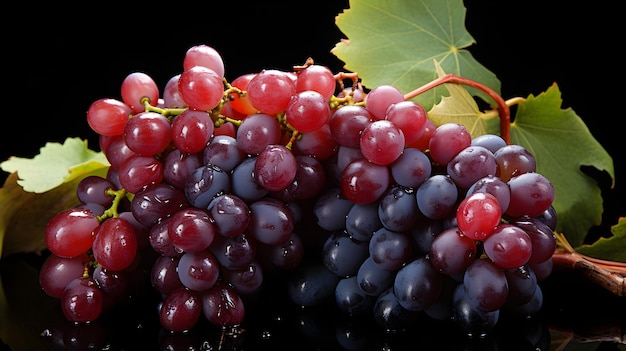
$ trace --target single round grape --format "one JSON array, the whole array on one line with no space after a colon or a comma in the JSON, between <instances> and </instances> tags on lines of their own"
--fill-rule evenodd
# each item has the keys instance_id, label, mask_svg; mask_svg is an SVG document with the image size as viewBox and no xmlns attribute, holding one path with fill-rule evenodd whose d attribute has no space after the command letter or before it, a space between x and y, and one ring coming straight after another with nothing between
<instances>
[{"instance_id":1,"label":"single round grape","mask_svg":"<svg viewBox=\"0 0 626 351\"><path fill-rule=\"evenodd\" d=\"M328 67L317 64L311 64L299 72L296 81L296 92L300 92L310 90L318 92L328 101L333 95L337 84L333 73Z\"/></svg>"},{"instance_id":2,"label":"single round grape","mask_svg":"<svg viewBox=\"0 0 626 351\"><path fill-rule=\"evenodd\" d=\"M293 214L283 201L270 198L265 198L252 202L249 206L251 213L250 222L248 226L248 230L252 237L262 243L273 245L283 242L289 238L293 231L295 223Z\"/></svg>"},{"instance_id":3,"label":"single round grape","mask_svg":"<svg viewBox=\"0 0 626 351\"><path fill-rule=\"evenodd\" d=\"M170 143L172 139L172 129L169 120L164 116L155 112L147 111L135 115L127 121L124 131L124 139L127 146L134 152L140 155L147 156L155 155L162 152Z\"/></svg>"},{"instance_id":4,"label":"single round grape","mask_svg":"<svg viewBox=\"0 0 626 351\"><path fill-rule=\"evenodd\" d=\"M184 332L193 328L198 321L202 313L202 302L201 293L181 287L176 289L166 296L160 305L159 314L159 320L162 327L166 330L173 332Z\"/></svg>"},{"instance_id":5,"label":"single round grape","mask_svg":"<svg viewBox=\"0 0 626 351\"><path fill-rule=\"evenodd\" d=\"M171 124L171 140L175 147L186 153L195 153L203 151L206 146L213 136L214 128L214 123L210 115L205 111L196 111L187 109L175 118Z\"/></svg>"},{"instance_id":6,"label":"single round grape","mask_svg":"<svg viewBox=\"0 0 626 351\"><path fill-rule=\"evenodd\" d=\"M179 189L183 190L187 179L192 172L203 165L202 153L186 153L176 148L175 148L168 151L162 159L163 180L169 184Z\"/></svg>"},{"instance_id":7,"label":"single round grape","mask_svg":"<svg viewBox=\"0 0 626 351\"><path fill-rule=\"evenodd\" d=\"M231 192L245 201L250 202L258 200L262 198L270 192L258 183L254 176L254 169L257 156L244 158L240 164L235 167L231 173Z\"/></svg>"},{"instance_id":8,"label":"single round grape","mask_svg":"<svg viewBox=\"0 0 626 351\"><path fill-rule=\"evenodd\" d=\"M205 147L202 153L202 159L205 164L212 164L217 166L227 172L231 172L235 167L243 161L247 154L237 146L237 139L234 137L226 135L215 135Z\"/></svg>"},{"instance_id":9,"label":"single round grape","mask_svg":"<svg viewBox=\"0 0 626 351\"><path fill-rule=\"evenodd\" d=\"M412 325L416 321L418 316L417 312L408 310L402 306L395 295L392 286L379 295L373 307L373 311L375 323L380 327L389 332L396 332L406 330L407 326Z\"/></svg>"},{"instance_id":10,"label":"single round grape","mask_svg":"<svg viewBox=\"0 0 626 351\"><path fill-rule=\"evenodd\" d=\"M220 264L210 250L205 249L199 251L183 253L178 262L177 271L179 279L186 288L197 291L204 291L214 286L218 279L220 272Z\"/></svg>"},{"instance_id":11,"label":"single round grape","mask_svg":"<svg viewBox=\"0 0 626 351\"><path fill-rule=\"evenodd\" d=\"M125 77L121 85L121 95L122 99L131 109L133 114L137 114L145 111L144 101L147 97L147 103L152 106L156 106L158 104L159 96L159 88L153 78L144 72L132 72Z\"/></svg>"},{"instance_id":12,"label":"single round grape","mask_svg":"<svg viewBox=\"0 0 626 351\"><path fill-rule=\"evenodd\" d=\"M111 205L115 196L107 193L108 190L116 190L114 186L108 179L95 175L84 177L77 185L76 190L77 197L81 203L97 203L107 207Z\"/></svg>"},{"instance_id":13,"label":"single round grape","mask_svg":"<svg viewBox=\"0 0 626 351\"><path fill-rule=\"evenodd\" d=\"M285 109L285 117L288 123L294 128L302 133L315 131L329 122L331 114L330 108L328 103L328 99L318 92L313 90L305 90L296 93L291 99Z\"/></svg>"},{"instance_id":14,"label":"single round grape","mask_svg":"<svg viewBox=\"0 0 626 351\"><path fill-rule=\"evenodd\" d=\"M283 145L277 144L268 145L268 146L257 156L254 169L254 176L258 184L270 191L279 191L284 189L291 184L295 177L297 170L297 161L293 153L288 148Z\"/></svg>"},{"instance_id":15,"label":"single round grape","mask_svg":"<svg viewBox=\"0 0 626 351\"><path fill-rule=\"evenodd\" d=\"M465 190L478 180L489 175L495 175L497 172L497 165L493 153L487 149L481 146L472 146L470 145L457 153L447 164L447 173L457 185L458 188Z\"/></svg>"},{"instance_id":16,"label":"single round grape","mask_svg":"<svg viewBox=\"0 0 626 351\"><path fill-rule=\"evenodd\" d=\"M212 324L219 327L231 327L239 325L244 322L245 312L245 304L241 297L233 287L223 282L219 281L213 287L202 293L202 308L203 314L208 321Z\"/></svg>"},{"instance_id":17,"label":"single round grape","mask_svg":"<svg viewBox=\"0 0 626 351\"><path fill-rule=\"evenodd\" d=\"M471 145L472 138L470 133L464 125L457 123L446 123L437 127L430 137L429 144L429 155L433 161L441 165L447 165L454 156L467 147Z\"/></svg>"},{"instance_id":18,"label":"single round grape","mask_svg":"<svg viewBox=\"0 0 626 351\"><path fill-rule=\"evenodd\" d=\"M110 98L101 98L91 103L86 114L88 125L98 134L104 136L111 136L122 135L127 122L132 112L131 108L123 102L119 100Z\"/></svg>"},{"instance_id":19,"label":"single round grape","mask_svg":"<svg viewBox=\"0 0 626 351\"><path fill-rule=\"evenodd\" d=\"M366 159L373 163L381 165L388 165L395 161L403 152L405 144L405 138L401 129L396 126L393 122L386 120L377 120L367 125L362 132L360 142L360 149Z\"/></svg>"},{"instance_id":20,"label":"single round grape","mask_svg":"<svg viewBox=\"0 0 626 351\"><path fill-rule=\"evenodd\" d=\"M61 307L63 314L68 321L79 323L86 323L96 321L101 314L103 309L103 293L100 289L95 281L92 277L79 277L69 282L63 293L61 300Z\"/></svg>"},{"instance_id":21,"label":"single round grape","mask_svg":"<svg viewBox=\"0 0 626 351\"><path fill-rule=\"evenodd\" d=\"M416 142L420 138L423 133L427 118L427 114L423 106L413 101L407 100L405 101L398 102L389 106L385 114L385 119L390 121L402 131L405 138L406 145L410 145Z\"/></svg>"},{"instance_id":22,"label":"single round grape","mask_svg":"<svg viewBox=\"0 0 626 351\"><path fill-rule=\"evenodd\" d=\"M341 174L340 185L342 193L346 198L354 203L370 203L378 200L384 193L390 184L391 178L389 168L385 165L381 165L373 163L364 158L352 162L345 168Z\"/></svg>"},{"instance_id":23,"label":"single round grape","mask_svg":"<svg viewBox=\"0 0 626 351\"><path fill-rule=\"evenodd\" d=\"M211 201L218 195L231 192L231 182L229 174L217 166L209 164L200 167L196 169L187 177L184 189L184 193L190 204L197 208L206 209Z\"/></svg>"},{"instance_id":24,"label":"single round grape","mask_svg":"<svg viewBox=\"0 0 626 351\"><path fill-rule=\"evenodd\" d=\"M104 220L97 230L95 239L92 246L93 255L97 262L106 269L113 271L120 271L129 267L134 260L137 253L137 237L134 227L127 221L118 217L115 217Z\"/></svg>"},{"instance_id":25,"label":"single round grape","mask_svg":"<svg viewBox=\"0 0 626 351\"><path fill-rule=\"evenodd\" d=\"M528 263L532 253L532 242L528 234L522 229L512 224L507 223L503 223L498 225L490 236L482 243L486 254L495 264L505 269L511 269L516 268Z\"/></svg>"},{"instance_id":26,"label":"single round grape","mask_svg":"<svg viewBox=\"0 0 626 351\"><path fill-rule=\"evenodd\" d=\"M131 202L131 211L134 217L142 224L146 226L152 226L175 213L179 210L191 206L182 191L168 184L162 183L145 189L135 194Z\"/></svg>"},{"instance_id":27,"label":"single round grape","mask_svg":"<svg viewBox=\"0 0 626 351\"><path fill-rule=\"evenodd\" d=\"M335 187L330 187L315 200L313 211L317 225L323 229L329 231L344 229L346 216L354 204L342 195L341 190Z\"/></svg>"},{"instance_id":28,"label":"single round grape","mask_svg":"<svg viewBox=\"0 0 626 351\"><path fill-rule=\"evenodd\" d=\"M431 264L438 272L452 276L462 274L467 268L477 257L477 249L476 242L471 238L462 234L458 227L454 227L446 229L435 235L432 240L430 249L428 255Z\"/></svg>"},{"instance_id":29,"label":"single round grape","mask_svg":"<svg viewBox=\"0 0 626 351\"><path fill-rule=\"evenodd\" d=\"M150 275L151 286L158 292L166 295L178 288L182 286L182 285L177 272L177 268L180 256L171 257L165 256L159 256L152 265Z\"/></svg>"},{"instance_id":30,"label":"single round grape","mask_svg":"<svg viewBox=\"0 0 626 351\"><path fill-rule=\"evenodd\" d=\"M472 262L467 269L463 277L463 284L465 291L467 297L472 304L482 311L491 312L498 310L504 306L508 296L508 286L506 276L503 269L488 258L481 258Z\"/></svg>"},{"instance_id":31,"label":"single round grape","mask_svg":"<svg viewBox=\"0 0 626 351\"><path fill-rule=\"evenodd\" d=\"M411 257L412 249L410 245L411 241L407 233L403 232L395 232L386 228L379 228L372 236L369 242L368 249L369 255L375 263L381 266L381 268L392 271L400 269L409 259Z\"/></svg>"},{"instance_id":32,"label":"single round grape","mask_svg":"<svg viewBox=\"0 0 626 351\"><path fill-rule=\"evenodd\" d=\"M536 161L533 155L523 146L513 144L504 146L498 149L494 154L498 167L497 175L504 181L506 182L514 177L522 174L536 171Z\"/></svg>"},{"instance_id":33,"label":"single round grape","mask_svg":"<svg viewBox=\"0 0 626 351\"><path fill-rule=\"evenodd\" d=\"M339 144L348 147L359 148L361 135L366 126L372 122L373 118L369 111L364 106L358 105L346 105L336 110L332 115L329 122L331 133L334 140Z\"/></svg>"},{"instance_id":34,"label":"single round grape","mask_svg":"<svg viewBox=\"0 0 626 351\"><path fill-rule=\"evenodd\" d=\"M48 222L45 229L44 236L47 247L54 254L61 257L75 257L86 253L92 246L99 223L98 219L91 211L84 209L71 208L62 211L54 215Z\"/></svg>"},{"instance_id":35,"label":"single round grape","mask_svg":"<svg viewBox=\"0 0 626 351\"><path fill-rule=\"evenodd\" d=\"M407 231L415 224L418 219L419 210L418 208L414 190L394 185L379 199L378 216L384 227L392 231L399 232Z\"/></svg>"},{"instance_id":36,"label":"single round grape","mask_svg":"<svg viewBox=\"0 0 626 351\"><path fill-rule=\"evenodd\" d=\"M358 241L353 239L343 231L336 231L331 234L323 244L322 251L322 261L328 270L339 277L348 277L356 274L361 264L369 255L367 242Z\"/></svg>"},{"instance_id":37,"label":"single round grape","mask_svg":"<svg viewBox=\"0 0 626 351\"><path fill-rule=\"evenodd\" d=\"M183 59L183 70L188 70L195 66L203 66L212 69L220 77L224 77L225 69L224 63L222 57L216 49L210 46L203 44L198 44L188 48Z\"/></svg>"},{"instance_id":38,"label":"single round grape","mask_svg":"<svg viewBox=\"0 0 626 351\"><path fill-rule=\"evenodd\" d=\"M347 313L353 316L364 315L371 313L374 304L376 300L375 296L366 294L359 286L356 276L349 276L341 279L337 284L335 290L335 299L336 305L340 311Z\"/></svg>"},{"instance_id":39,"label":"single round grape","mask_svg":"<svg viewBox=\"0 0 626 351\"><path fill-rule=\"evenodd\" d=\"M384 120L388 107L395 103L404 101L404 97L401 91L393 85L381 85L374 88L366 95L365 99L366 107L368 110L376 120Z\"/></svg>"},{"instance_id":40,"label":"single round grape","mask_svg":"<svg viewBox=\"0 0 626 351\"><path fill-rule=\"evenodd\" d=\"M378 215L378 205L377 201L372 203L364 204L355 204L350 207L345 219L345 230L350 236L356 240L363 241L369 241L375 231L381 228L382 224Z\"/></svg>"},{"instance_id":41,"label":"single round grape","mask_svg":"<svg viewBox=\"0 0 626 351\"><path fill-rule=\"evenodd\" d=\"M530 237L532 244L532 252L529 261L530 264L534 264L544 262L552 257L556 248L556 238L553 230L546 224L536 218L522 218L509 222L523 229Z\"/></svg>"},{"instance_id":42,"label":"single round grape","mask_svg":"<svg viewBox=\"0 0 626 351\"><path fill-rule=\"evenodd\" d=\"M261 112L267 114L272 115L281 112L285 110L289 102L296 91L296 87L294 82L287 73L279 70L271 69L267 69L256 74L249 82L247 88L247 95L251 105Z\"/></svg>"},{"instance_id":43,"label":"single round grape","mask_svg":"<svg viewBox=\"0 0 626 351\"><path fill-rule=\"evenodd\" d=\"M511 196L509 206L505 214L512 217L520 217L524 215L531 217L539 216L551 207L555 194L555 190L549 179L538 173L531 172L529 173L524 173L512 178L507 182L510 188Z\"/></svg>"},{"instance_id":44,"label":"single round grape","mask_svg":"<svg viewBox=\"0 0 626 351\"><path fill-rule=\"evenodd\" d=\"M356 277L357 283L360 288L365 294L373 296L378 296L383 292L392 286L395 276L395 271L386 269L379 264L376 263L371 256L364 260L358 270Z\"/></svg>"},{"instance_id":45,"label":"single round grape","mask_svg":"<svg viewBox=\"0 0 626 351\"><path fill-rule=\"evenodd\" d=\"M260 154L267 146L281 143L280 142L280 136L281 130L277 119L269 114L262 113L258 113L249 116L241 123L237 129L236 135L237 145L241 151L247 154L256 155Z\"/></svg>"},{"instance_id":46,"label":"single round grape","mask_svg":"<svg viewBox=\"0 0 626 351\"><path fill-rule=\"evenodd\" d=\"M502 213L497 198L489 193L477 192L466 196L457 207L456 217L457 225L463 234L474 240L485 240L492 234L495 228L500 222Z\"/></svg>"},{"instance_id":47,"label":"single round grape","mask_svg":"<svg viewBox=\"0 0 626 351\"><path fill-rule=\"evenodd\" d=\"M188 207L180 210L173 214L168 222L168 234L173 245L181 252L200 252L208 248L213 241L216 234L215 226L207 210L192 207Z\"/></svg>"},{"instance_id":48,"label":"single round grape","mask_svg":"<svg viewBox=\"0 0 626 351\"><path fill-rule=\"evenodd\" d=\"M122 134L111 137L105 145L103 145L102 150L105 154L107 159L111 165L110 169L111 168L115 169L119 169L125 160L137 154L129 148L126 143L122 131Z\"/></svg>"},{"instance_id":49,"label":"single round grape","mask_svg":"<svg viewBox=\"0 0 626 351\"><path fill-rule=\"evenodd\" d=\"M455 208L459 192L455 184L448 175L436 174L427 179L417 188L416 195L416 200L421 213L428 218L433 219L442 219L447 217L452 213Z\"/></svg>"},{"instance_id":50,"label":"single round grape","mask_svg":"<svg viewBox=\"0 0 626 351\"><path fill-rule=\"evenodd\" d=\"M123 188L129 192L135 194L149 186L161 183L164 177L163 170L163 163L153 155L144 156L136 154L129 157L119 168L119 181Z\"/></svg>"},{"instance_id":51,"label":"single round grape","mask_svg":"<svg viewBox=\"0 0 626 351\"><path fill-rule=\"evenodd\" d=\"M408 263L398 270L393 285L393 291L400 305L406 309L413 312L422 311L434 303L441 292L442 286L442 276L431 265L425 257L419 257Z\"/></svg>"},{"instance_id":52,"label":"single round grape","mask_svg":"<svg viewBox=\"0 0 626 351\"><path fill-rule=\"evenodd\" d=\"M214 109L221 102L224 92L224 86L222 78L219 74L212 69L202 66L194 66L182 72L178 84L178 88L182 98L191 109L202 111L208 111Z\"/></svg>"},{"instance_id":53,"label":"single round grape","mask_svg":"<svg viewBox=\"0 0 626 351\"><path fill-rule=\"evenodd\" d=\"M416 188L431 176L432 166L429 157L422 151L413 147L409 147L404 149L403 153L391 164L389 166L394 181L401 186L412 188Z\"/></svg>"},{"instance_id":54,"label":"single round grape","mask_svg":"<svg viewBox=\"0 0 626 351\"><path fill-rule=\"evenodd\" d=\"M217 233L225 237L234 237L244 233L249 224L251 215L249 206L243 199L233 194L221 194L211 201L207 207L214 222Z\"/></svg>"},{"instance_id":55,"label":"single round grape","mask_svg":"<svg viewBox=\"0 0 626 351\"><path fill-rule=\"evenodd\" d=\"M209 248L221 266L227 269L234 269L241 268L251 263L257 257L258 245L260 244L247 233L245 232L232 237L226 237L219 235L215 237Z\"/></svg>"},{"instance_id":56,"label":"single round grape","mask_svg":"<svg viewBox=\"0 0 626 351\"><path fill-rule=\"evenodd\" d=\"M518 268L505 270L505 275L507 279L508 291L508 295L506 304L507 306L512 304L516 305L523 304L531 300L535 293L535 289L537 288L537 278L535 272L526 265L525 265Z\"/></svg>"}]
</instances>

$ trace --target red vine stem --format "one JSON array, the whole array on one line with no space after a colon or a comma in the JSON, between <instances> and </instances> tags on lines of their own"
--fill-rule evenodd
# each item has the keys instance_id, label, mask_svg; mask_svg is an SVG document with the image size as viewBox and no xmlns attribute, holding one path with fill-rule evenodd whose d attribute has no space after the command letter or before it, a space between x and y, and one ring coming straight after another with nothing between
<instances>
[{"instance_id":1,"label":"red vine stem","mask_svg":"<svg viewBox=\"0 0 626 351\"><path fill-rule=\"evenodd\" d=\"M569 243L563 234L555 234L557 241L557 249L552 257L553 264L558 267L572 270L580 274L587 279L601 286L610 292L618 296L626 297L626 263L604 260L591 257L578 253Z\"/></svg>"},{"instance_id":2,"label":"red vine stem","mask_svg":"<svg viewBox=\"0 0 626 351\"><path fill-rule=\"evenodd\" d=\"M505 140L507 144L510 144L510 111L509 107L500 95L490 88L476 81L453 74L446 74L404 95L404 99L408 100L438 86L443 84L450 83L464 85L472 87L481 90L494 100L497 106L500 119L500 136Z\"/></svg>"}]
</instances>

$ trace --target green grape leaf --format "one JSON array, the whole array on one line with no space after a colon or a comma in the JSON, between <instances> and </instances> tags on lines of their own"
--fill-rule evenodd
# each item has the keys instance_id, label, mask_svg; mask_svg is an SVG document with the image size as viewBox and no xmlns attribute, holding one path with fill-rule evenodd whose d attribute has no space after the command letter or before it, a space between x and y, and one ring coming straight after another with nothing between
<instances>
[{"instance_id":1,"label":"green grape leaf","mask_svg":"<svg viewBox=\"0 0 626 351\"><path fill-rule=\"evenodd\" d=\"M11 157L0 164L1 169L9 173L17 172L19 178L18 183L26 192L43 193L84 174L102 168L108 167L109 163L103 153L90 150L87 145L87 141L76 138L67 138L63 144L50 142L40 149L40 153L31 159L15 157Z\"/></svg>"},{"instance_id":2,"label":"green grape leaf","mask_svg":"<svg viewBox=\"0 0 626 351\"><path fill-rule=\"evenodd\" d=\"M548 90L536 96L530 95L518 105L516 113L511 124L511 143L521 145L530 151L536 159L537 171L548 178L555 188L555 198L553 204L558 214L557 231L564 234L572 246L576 247L582 244L590 228L601 223L602 219L603 199L596 180L583 172L581 167L589 166L608 173L614 185L615 179L613 161L611 157L597 140L593 136L580 117L570 108L562 109L561 92L554 83Z\"/></svg>"},{"instance_id":3,"label":"green grape leaf","mask_svg":"<svg viewBox=\"0 0 626 351\"><path fill-rule=\"evenodd\" d=\"M626 246L626 217L620 217L617 224L613 225L611 229L612 236L606 238L602 237L591 245L582 245L574 248L576 251L587 256L626 263L626 250L624 249Z\"/></svg>"},{"instance_id":4,"label":"green grape leaf","mask_svg":"<svg viewBox=\"0 0 626 351\"><path fill-rule=\"evenodd\" d=\"M475 40L467 31L464 24L466 10L462 0L403 0L391 1L362 0L350 2L350 8L337 15L335 22L337 27L348 37L335 45L331 52L346 64L344 66L348 71L357 72L364 86L370 88L388 84L396 87L405 94L437 78L437 74L433 68L433 60L438 61L446 72L456 74L482 83L496 92L500 93L500 82L496 76L474 59L470 52L464 48L475 44ZM445 94L445 87L438 87L412 99L421 104L428 110ZM473 95L479 96L486 101L490 101L487 95L473 88L469 88Z\"/></svg>"},{"instance_id":5,"label":"green grape leaf","mask_svg":"<svg viewBox=\"0 0 626 351\"><path fill-rule=\"evenodd\" d=\"M68 138L63 145L56 143L47 143L45 147L40 149L40 154L31 159L13 157L0 164L3 170L10 173L0 191L0 256L6 256L14 253L29 252L39 252L46 248L43 232L48 221L58 212L78 204L75 190L80 180L89 175L97 175L105 177L109 165L104 154L87 149L87 143L77 138Z\"/></svg>"},{"instance_id":6,"label":"green grape leaf","mask_svg":"<svg viewBox=\"0 0 626 351\"><path fill-rule=\"evenodd\" d=\"M485 114L481 112L476 102L465 87L457 84L449 84L443 84L449 95L441 97L441 101L435 105L428 113L428 118L437 126L447 123L458 123L464 125L473 137L489 133L498 134L499 128L499 120L493 117L493 114ZM439 77L444 76L446 72L444 72L441 66L435 60L435 66Z\"/></svg>"}]
</instances>

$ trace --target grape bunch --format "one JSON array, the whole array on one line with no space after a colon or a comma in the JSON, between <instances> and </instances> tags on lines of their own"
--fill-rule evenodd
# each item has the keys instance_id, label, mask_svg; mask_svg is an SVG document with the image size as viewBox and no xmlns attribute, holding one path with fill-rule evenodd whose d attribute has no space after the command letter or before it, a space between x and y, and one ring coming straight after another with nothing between
<instances>
[{"instance_id":1,"label":"grape bunch","mask_svg":"<svg viewBox=\"0 0 626 351\"><path fill-rule=\"evenodd\" d=\"M447 123L434 128L427 125L422 134L427 134L427 148L402 144L402 138L391 132L383 134L403 146L391 143L377 152L367 153L367 127L362 130L360 146L347 153L349 160L338 159L339 170L334 187L318 198L314 206L318 225L328 231L317 266L303 268L288 286L291 300L302 306L316 305L329 298L334 300L339 309L351 315L373 315L376 323L388 330L402 329L422 315L438 320L453 320L469 335L485 336L494 328L502 312L524 317L537 314L544 299L538 282L548 277L552 269L552 255L556 247L556 213L553 206L554 188L548 179L537 172L534 156L522 146L507 144L500 136L488 134L472 138L463 124ZM386 100L389 105L383 119L368 122L366 126L390 119L398 105L407 103Z\"/></svg>"},{"instance_id":2,"label":"grape bunch","mask_svg":"<svg viewBox=\"0 0 626 351\"><path fill-rule=\"evenodd\" d=\"M171 77L161 92L154 79L142 71L129 74L121 84L121 98L100 98L91 104L86 114L88 125L99 135L100 147L110 164L106 176L86 176L75 189L80 204L55 215L46 226L45 237L50 253L40 272L40 285L47 294L60 299L64 317L76 323L89 322L150 285L162 298L157 309L161 326L172 333L190 331L202 317L220 327L236 327L245 321L245 303L258 297L266 274L283 271L298 272L286 287L293 304L313 306L332 294L339 309L350 314L370 313L386 329L397 329L420 313L439 319L453 319L471 334L488 332L497 322L501 309L527 315L537 312L543 300L538 282L550 274L556 216L552 203L555 191L548 179L536 172L534 157L520 145L510 145L497 135L472 136L462 124L449 123L435 127L422 106L406 98L397 88L386 84L365 92L355 74L337 73L310 60L290 71L270 69L244 74L228 82L221 54L208 45L196 45L184 54L182 72ZM352 80L352 86L343 86L346 79Z\"/></svg>"}]
</instances>

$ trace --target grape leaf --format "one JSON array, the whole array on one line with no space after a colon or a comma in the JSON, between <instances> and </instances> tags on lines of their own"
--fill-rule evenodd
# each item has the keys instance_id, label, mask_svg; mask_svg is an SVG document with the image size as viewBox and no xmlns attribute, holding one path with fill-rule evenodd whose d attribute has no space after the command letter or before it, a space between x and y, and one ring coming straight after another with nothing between
<instances>
[{"instance_id":1,"label":"grape leaf","mask_svg":"<svg viewBox=\"0 0 626 351\"><path fill-rule=\"evenodd\" d=\"M626 250L623 249L626 247L626 217L620 217L617 224L613 225L611 229L612 236L605 238L603 237L599 239L591 245L582 245L578 247L575 247L575 250L580 253L585 255L601 259L610 259L613 261L617 261L626 263Z\"/></svg>"},{"instance_id":2,"label":"grape leaf","mask_svg":"<svg viewBox=\"0 0 626 351\"><path fill-rule=\"evenodd\" d=\"M45 147L40 149L40 154L31 159L13 157L1 164L3 171L11 172L0 191L0 255L4 256L21 252L39 252L46 248L43 232L47 223L53 215L62 210L69 208L78 204L75 190L78 183L81 179L89 175L97 175L105 177L108 166L108 162L103 154L87 148L87 143L76 138L68 138L63 145L56 143L47 143Z\"/></svg>"},{"instance_id":3,"label":"grape leaf","mask_svg":"<svg viewBox=\"0 0 626 351\"><path fill-rule=\"evenodd\" d=\"M486 114L481 112L478 105L467 89L463 86L449 83L442 85L447 89L449 96L441 96L441 101L435 105L428 112L428 117L436 127L445 123L458 123L464 125L473 137L489 133L498 134L499 130L499 119L494 118L493 114ZM435 61L435 68L440 78L446 74L438 62Z\"/></svg>"},{"instance_id":4,"label":"grape leaf","mask_svg":"<svg viewBox=\"0 0 626 351\"><path fill-rule=\"evenodd\" d=\"M595 225L600 225L602 218L603 200L600 189L595 179L581 171L581 166L590 166L608 173L614 183L615 179L613 161L611 157L602 146L592 135L580 117L571 108L561 109L563 102L557 84L553 84L549 89L537 96L530 95L518 104L516 113L511 124L511 143L524 146L534 155L537 165L537 172L547 177L552 183L555 189L555 198L553 204L558 214L557 231L565 234L571 245L575 247L582 244L590 228Z\"/></svg>"},{"instance_id":5,"label":"grape leaf","mask_svg":"<svg viewBox=\"0 0 626 351\"><path fill-rule=\"evenodd\" d=\"M88 149L87 142L77 138L67 138L63 144L50 142L40 149L40 153L31 159L16 157L11 157L0 164L1 169L9 173L17 172L19 179L17 183L22 186L24 190L28 192L43 193L77 177L95 170L108 167L109 163L103 153Z\"/></svg>"},{"instance_id":6,"label":"grape leaf","mask_svg":"<svg viewBox=\"0 0 626 351\"><path fill-rule=\"evenodd\" d=\"M437 60L446 72L456 74L482 83L496 92L500 93L500 82L496 76L474 59L470 52L463 49L475 44L475 39L466 31L464 23L466 10L462 0L403 0L391 1L362 0L350 2L350 8L345 10L336 17L336 26L349 38L336 44L331 52L345 63L345 68L350 71L357 72L364 86L370 88L387 84L393 85L405 94L437 78L437 74L433 69L433 60ZM445 87L438 87L418 96L413 99L429 110L446 92ZM488 96L479 90L468 88L472 95L480 96L484 101L489 101Z\"/></svg>"}]
</instances>

